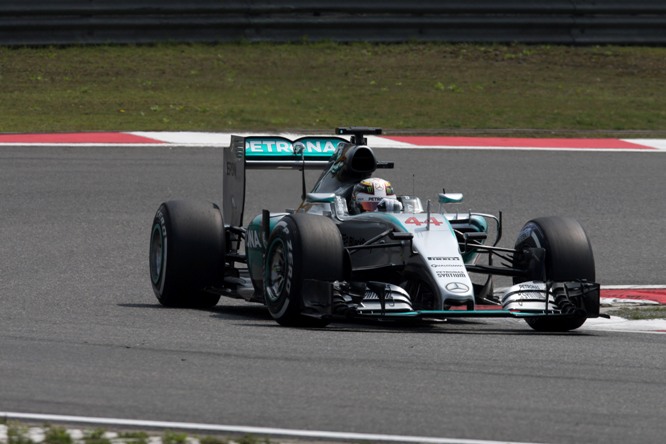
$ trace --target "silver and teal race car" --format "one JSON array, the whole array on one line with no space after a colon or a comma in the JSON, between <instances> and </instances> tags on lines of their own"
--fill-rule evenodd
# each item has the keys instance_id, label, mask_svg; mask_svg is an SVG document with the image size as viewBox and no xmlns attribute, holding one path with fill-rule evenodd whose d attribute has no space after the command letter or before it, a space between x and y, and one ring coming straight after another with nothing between
<instances>
[{"instance_id":1,"label":"silver and teal race car","mask_svg":"<svg viewBox=\"0 0 666 444\"><path fill-rule=\"evenodd\" d=\"M321 327L336 319L442 319L458 317L521 317L536 331L567 331L580 327L587 318L599 316L599 286L595 281L595 266L591 246L585 231L575 219L547 216L527 222L518 235L513 249L498 246L502 233L502 217L489 214L446 212L447 204L462 201L462 194L440 193L438 203L423 202L415 196L399 196L400 212L379 211L354 214L349 205L353 187L382 168L393 168L392 162L378 161L365 136L382 133L380 128L336 128L336 136L309 136L292 140L277 136L232 136L230 146L223 149L224 169L222 209L214 203L180 200L164 202L158 208L151 229L149 259L151 284L159 302L166 306L209 308L218 304L221 295L264 304L274 319L284 326ZM264 210L244 224L246 173L254 169L282 169L302 171L301 205L294 211L275 213ZM509 276L514 284L500 292L494 292L493 276ZM310 192L306 192L305 169L323 170Z\"/></svg>"}]
</instances>

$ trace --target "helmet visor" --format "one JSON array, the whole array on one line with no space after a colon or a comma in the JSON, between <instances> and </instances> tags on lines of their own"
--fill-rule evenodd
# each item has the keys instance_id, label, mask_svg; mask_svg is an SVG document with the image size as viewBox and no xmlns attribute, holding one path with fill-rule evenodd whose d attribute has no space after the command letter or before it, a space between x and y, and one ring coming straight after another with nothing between
<instances>
[{"instance_id":1,"label":"helmet visor","mask_svg":"<svg viewBox=\"0 0 666 444\"><path fill-rule=\"evenodd\" d=\"M359 201L361 202L357 202L364 212L374 212L377 208L380 202L378 201Z\"/></svg>"}]
</instances>

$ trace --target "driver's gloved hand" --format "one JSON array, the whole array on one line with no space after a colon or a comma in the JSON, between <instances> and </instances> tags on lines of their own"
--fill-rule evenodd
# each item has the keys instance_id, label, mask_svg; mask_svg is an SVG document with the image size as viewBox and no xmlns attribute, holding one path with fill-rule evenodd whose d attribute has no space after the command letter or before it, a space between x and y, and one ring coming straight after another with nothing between
<instances>
[{"instance_id":1,"label":"driver's gloved hand","mask_svg":"<svg viewBox=\"0 0 666 444\"><path fill-rule=\"evenodd\" d=\"M402 211L403 207L402 203L396 199L383 198L380 202L377 207L377 211L383 212L387 212L396 213Z\"/></svg>"}]
</instances>

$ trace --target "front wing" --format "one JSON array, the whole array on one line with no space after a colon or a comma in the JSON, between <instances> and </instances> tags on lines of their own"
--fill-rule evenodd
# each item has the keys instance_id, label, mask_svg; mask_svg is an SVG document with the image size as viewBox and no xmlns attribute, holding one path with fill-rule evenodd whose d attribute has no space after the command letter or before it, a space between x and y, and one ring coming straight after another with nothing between
<instances>
[{"instance_id":1,"label":"front wing","mask_svg":"<svg viewBox=\"0 0 666 444\"><path fill-rule=\"evenodd\" d=\"M557 283L550 288L557 288L557 305L553 305L554 299L549 294L551 290L546 289L542 297L540 309L534 303L539 300L539 291L525 289L538 287L533 283L519 284L508 289L506 293L512 306L508 308L484 309L466 310L462 309L444 310L419 310L405 309L404 304L391 304L404 299L398 295L398 299L391 299L380 296L381 292L375 293L373 298L374 308L366 307L362 310L358 309L359 305L343 312L344 316L361 319L416 319L479 318L553 318L561 319L585 317L590 318L600 317L599 306L600 287L598 283L578 282ZM333 314L332 304L333 284L322 281L305 280L304 290L310 297L304 299L304 314L317 316ZM402 289L386 284L395 290L389 290L390 294L397 290L404 293ZM360 302L366 302L366 296ZM522 305L526 307L516 308Z\"/></svg>"},{"instance_id":2,"label":"front wing","mask_svg":"<svg viewBox=\"0 0 666 444\"><path fill-rule=\"evenodd\" d=\"M470 318L507 318L511 317L515 318L552 317L564 318L562 317L572 317L566 314L553 314L539 313L519 311L513 311L499 309L495 310L424 310L395 313L385 313L380 317L387 318L432 318L436 319L457 318L469 317Z\"/></svg>"}]
</instances>

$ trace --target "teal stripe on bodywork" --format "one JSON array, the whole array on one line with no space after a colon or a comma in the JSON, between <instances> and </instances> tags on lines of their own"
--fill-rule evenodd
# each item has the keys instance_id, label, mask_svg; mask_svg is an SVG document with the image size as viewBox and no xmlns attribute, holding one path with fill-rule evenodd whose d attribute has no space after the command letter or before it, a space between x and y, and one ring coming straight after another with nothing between
<instances>
[{"instance_id":1,"label":"teal stripe on bodywork","mask_svg":"<svg viewBox=\"0 0 666 444\"><path fill-rule=\"evenodd\" d=\"M503 310L421 310L419 311L415 311L399 313L386 313L380 316L385 317L408 318L433 317L438 318L471 317L478 317L495 318L510 317L523 318L539 316L545 316L544 313L518 312ZM559 315L550 314L547 316L557 316Z\"/></svg>"}]
</instances>

